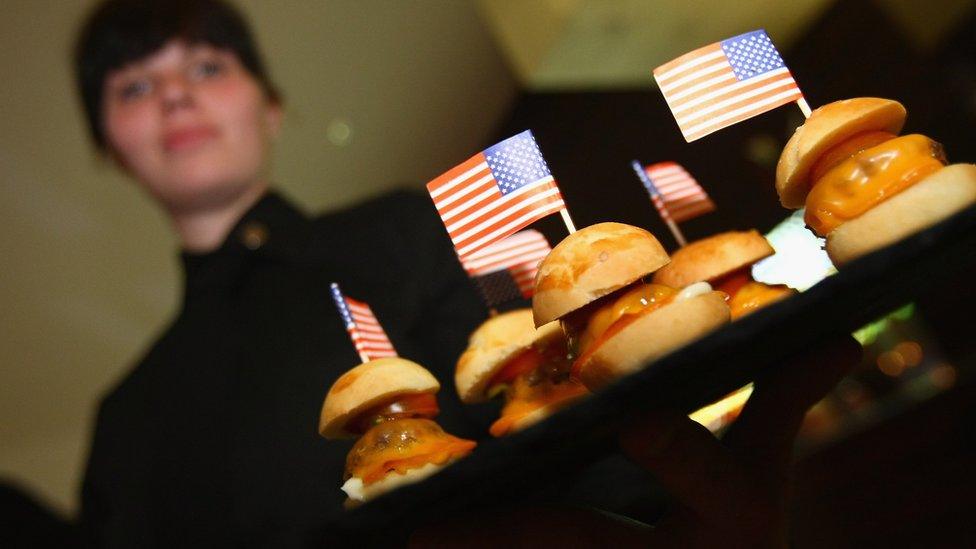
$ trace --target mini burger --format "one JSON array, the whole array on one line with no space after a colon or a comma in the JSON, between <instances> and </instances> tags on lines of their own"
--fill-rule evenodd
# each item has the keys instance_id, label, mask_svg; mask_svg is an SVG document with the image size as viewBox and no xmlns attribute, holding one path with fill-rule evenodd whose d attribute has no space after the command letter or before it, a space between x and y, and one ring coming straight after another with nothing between
<instances>
[{"instance_id":1,"label":"mini burger","mask_svg":"<svg viewBox=\"0 0 976 549\"><path fill-rule=\"evenodd\" d=\"M681 289L701 281L710 283L713 288L728 295L731 314L733 320L796 292L785 285L769 285L752 280L751 266L761 259L773 255L774 251L766 239L755 230L725 232L692 243L672 253L671 262L654 273L653 282Z\"/></svg>"},{"instance_id":2,"label":"mini burger","mask_svg":"<svg viewBox=\"0 0 976 549\"><path fill-rule=\"evenodd\" d=\"M419 481L431 475L450 463L470 453L477 443L447 434L432 419L439 411L435 396L440 387L438 382L427 370L415 363L401 358L382 358L359 365L342 375L331 387L324 402L320 420L319 433L327 439L359 438L347 456L342 490L348 495L346 506L351 507L403 485Z\"/></svg>"},{"instance_id":3,"label":"mini burger","mask_svg":"<svg viewBox=\"0 0 976 549\"><path fill-rule=\"evenodd\" d=\"M709 282L715 289L728 295L732 321L797 292L784 285L768 285L752 280L751 267L754 263L776 253L768 242L757 230L724 232L689 244L675 252L671 257L671 262L655 273L654 282L680 288L702 281ZM720 431L736 419L753 391L751 383L694 412L688 416L713 432Z\"/></svg>"},{"instance_id":4,"label":"mini burger","mask_svg":"<svg viewBox=\"0 0 976 549\"><path fill-rule=\"evenodd\" d=\"M814 231L827 239L827 253L836 265L841 265L878 248L888 245L944 219L976 202L976 166L969 164L947 165L942 146L922 134L898 135L906 119L906 109L899 102L877 98L856 98L832 103L816 109L786 144L777 166L776 187L782 204L789 208L806 207L805 221Z\"/></svg>"},{"instance_id":5,"label":"mini burger","mask_svg":"<svg viewBox=\"0 0 976 549\"><path fill-rule=\"evenodd\" d=\"M558 409L589 393L578 381L570 379L570 364L562 331L558 323L553 322L536 329L533 323L532 309L520 309L495 316L484 323L470 336L468 347L457 362L455 382L461 401L468 403L481 403L501 394L505 399L500 418L490 427L490 433L497 437L522 429L543 419Z\"/></svg>"},{"instance_id":6,"label":"mini burger","mask_svg":"<svg viewBox=\"0 0 976 549\"><path fill-rule=\"evenodd\" d=\"M713 291L707 283L697 283L680 290L665 285L647 282L652 274L669 262L668 255L655 237L643 229L621 223L600 223L573 233L556 246L539 266L533 298L533 310L536 327L560 319L573 363L570 374L591 390L596 390L617 378L640 369L649 363L729 322L730 316L724 293Z\"/></svg>"}]
</instances>

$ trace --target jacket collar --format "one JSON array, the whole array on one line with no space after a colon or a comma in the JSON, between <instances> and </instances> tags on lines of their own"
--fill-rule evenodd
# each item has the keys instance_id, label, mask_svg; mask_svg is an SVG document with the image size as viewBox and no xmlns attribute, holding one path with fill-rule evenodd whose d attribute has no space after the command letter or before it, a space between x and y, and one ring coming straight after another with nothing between
<instances>
[{"instance_id":1,"label":"jacket collar","mask_svg":"<svg viewBox=\"0 0 976 549\"><path fill-rule=\"evenodd\" d=\"M269 191L242 216L219 248L211 252L200 254L181 252L187 291L197 287L234 282L248 261L258 258L281 259L299 259L308 247L311 234L311 222L302 212L274 191Z\"/></svg>"}]
</instances>

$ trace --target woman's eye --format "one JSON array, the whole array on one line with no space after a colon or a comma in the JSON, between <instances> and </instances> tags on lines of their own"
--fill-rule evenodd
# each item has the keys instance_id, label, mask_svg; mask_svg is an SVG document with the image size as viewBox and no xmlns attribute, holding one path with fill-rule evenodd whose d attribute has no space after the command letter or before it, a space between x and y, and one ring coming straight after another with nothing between
<instances>
[{"instance_id":1,"label":"woman's eye","mask_svg":"<svg viewBox=\"0 0 976 549\"><path fill-rule=\"evenodd\" d=\"M224 69L224 65L222 62L214 60L205 60L195 64L192 71L193 76L199 78L209 78L221 74Z\"/></svg>"},{"instance_id":2,"label":"woman's eye","mask_svg":"<svg viewBox=\"0 0 976 549\"><path fill-rule=\"evenodd\" d=\"M120 97L124 100L132 100L143 96L149 93L151 86L150 81L143 79L133 80L124 84L120 89L119 92Z\"/></svg>"}]
</instances>

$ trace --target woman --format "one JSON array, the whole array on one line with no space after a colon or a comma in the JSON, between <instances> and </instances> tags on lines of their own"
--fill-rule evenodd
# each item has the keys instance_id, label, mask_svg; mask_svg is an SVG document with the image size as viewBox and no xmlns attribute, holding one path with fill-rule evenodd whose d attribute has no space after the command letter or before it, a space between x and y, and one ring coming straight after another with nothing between
<instances>
[{"instance_id":1,"label":"woman","mask_svg":"<svg viewBox=\"0 0 976 549\"><path fill-rule=\"evenodd\" d=\"M282 105L241 16L217 0L152 2L111 0L92 13L78 41L75 58L77 78L92 138L165 212L181 242L185 279L184 303L177 317L136 367L103 399L83 488L82 522L91 543L111 546L286 545L341 506L340 485L346 446L327 443L315 434L318 411L327 388L344 371L359 362L328 294L329 282L338 280L348 294L370 302L400 354L423 363L447 383L463 341L484 314L427 199L403 192L336 215L311 220L269 190L271 145L281 126ZM459 435L474 435L450 386L441 392L442 425Z\"/></svg>"}]
</instances>

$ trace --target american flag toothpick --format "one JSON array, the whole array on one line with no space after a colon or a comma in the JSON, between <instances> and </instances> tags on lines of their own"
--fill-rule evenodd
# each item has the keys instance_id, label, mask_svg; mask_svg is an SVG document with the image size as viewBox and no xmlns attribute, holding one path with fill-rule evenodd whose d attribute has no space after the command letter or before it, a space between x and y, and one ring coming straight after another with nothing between
<instances>
[{"instance_id":1,"label":"american flag toothpick","mask_svg":"<svg viewBox=\"0 0 976 549\"><path fill-rule=\"evenodd\" d=\"M686 170L675 162L661 162L644 167L638 160L632 160L631 167L648 192L655 207L680 246L685 246L687 242L677 223L684 221L715 210L715 205L704 190Z\"/></svg>"},{"instance_id":2,"label":"american flag toothpick","mask_svg":"<svg viewBox=\"0 0 976 549\"><path fill-rule=\"evenodd\" d=\"M659 210L664 212L678 224L715 210L716 206L702 187L683 167L675 162L669 161L644 166L643 170L647 176L647 180L643 182ZM659 199L653 199L656 193Z\"/></svg>"},{"instance_id":3,"label":"american flag toothpick","mask_svg":"<svg viewBox=\"0 0 976 549\"><path fill-rule=\"evenodd\" d=\"M686 141L691 142L721 129L791 102L796 102L808 117L809 108L798 86L776 48L764 30L757 30L697 49L653 70L653 74Z\"/></svg>"},{"instance_id":4,"label":"american flag toothpick","mask_svg":"<svg viewBox=\"0 0 976 549\"><path fill-rule=\"evenodd\" d=\"M332 283L330 287L333 298L354 346L363 362L367 362L376 358L391 357L397 356L395 349L368 304L356 300L346 296L342 293L337 283Z\"/></svg>"},{"instance_id":5,"label":"american flag toothpick","mask_svg":"<svg viewBox=\"0 0 976 549\"><path fill-rule=\"evenodd\" d=\"M561 194L531 133L527 130L486 149L427 184L427 188L451 238L459 258L463 261L472 254L546 216L557 212L561 214L570 232L574 231Z\"/></svg>"}]
</instances>

